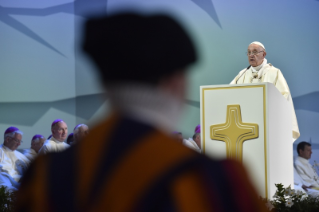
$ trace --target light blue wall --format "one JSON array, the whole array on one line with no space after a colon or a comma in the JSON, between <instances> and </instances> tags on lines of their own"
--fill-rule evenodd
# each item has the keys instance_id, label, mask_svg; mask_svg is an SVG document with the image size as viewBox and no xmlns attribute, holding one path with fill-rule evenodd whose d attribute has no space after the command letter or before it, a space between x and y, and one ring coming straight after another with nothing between
<instances>
[{"instance_id":1,"label":"light blue wall","mask_svg":"<svg viewBox=\"0 0 319 212\"><path fill-rule=\"evenodd\" d=\"M199 122L199 85L228 84L240 70L249 65L245 53L249 43L256 40L262 42L267 49L267 60L282 71L289 85L295 105L301 136L295 143L303 140L312 142L314 151L311 161L315 160L319 161L319 87L318 83L319 33L319 0L267 0L230 0L226 1L206 0L101 0L87 0L70 1L66 0L32 1L12 1L0 0L0 133L13 124L25 132L23 148L29 147L31 136L37 133L49 136L51 122L58 117L64 119L72 130L77 123L93 123L107 111L107 102L100 99L102 90L97 77L93 71L94 67L80 51L81 27L83 22L88 16L103 13L110 13L127 8L133 9L147 13L161 11L171 14L181 21L196 42L200 58L199 62L190 69L189 91L182 119L178 128L186 137L191 136L195 127Z\"/></svg>"}]
</instances>

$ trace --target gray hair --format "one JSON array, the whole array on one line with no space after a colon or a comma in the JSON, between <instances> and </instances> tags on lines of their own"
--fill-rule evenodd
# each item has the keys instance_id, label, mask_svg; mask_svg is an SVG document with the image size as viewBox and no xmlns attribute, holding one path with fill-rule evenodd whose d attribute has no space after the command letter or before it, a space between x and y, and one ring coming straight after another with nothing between
<instances>
[{"instance_id":1,"label":"gray hair","mask_svg":"<svg viewBox=\"0 0 319 212\"><path fill-rule=\"evenodd\" d=\"M22 132L18 130L18 131L11 132L6 134L4 134L4 140L6 137L10 137L13 138L15 135L16 134L24 135L23 134Z\"/></svg>"},{"instance_id":2,"label":"gray hair","mask_svg":"<svg viewBox=\"0 0 319 212\"><path fill-rule=\"evenodd\" d=\"M39 143L41 141L39 140L46 137L42 136L40 139L39 137L32 140L31 143L31 144L35 143Z\"/></svg>"},{"instance_id":3,"label":"gray hair","mask_svg":"<svg viewBox=\"0 0 319 212\"><path fill-rule=\"evenodd\" d=\"M84 124L81 124L77 125L73 131L73 134L77 134L82 126L84 126L88 128L88 126Z\"/></svg>"}]
</instances>

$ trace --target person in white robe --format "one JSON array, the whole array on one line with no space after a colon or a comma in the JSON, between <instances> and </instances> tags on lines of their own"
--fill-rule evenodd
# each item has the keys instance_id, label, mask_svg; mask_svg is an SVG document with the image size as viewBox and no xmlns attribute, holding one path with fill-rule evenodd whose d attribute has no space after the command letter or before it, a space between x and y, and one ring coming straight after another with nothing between
<instances>
[{"instance_id":1,"label":"person in white robe","mask_svg":"<svg viewBox=\"0 0 319 212\"><path fill-rule=\"evenodd\" d=\"M183 140L183 144L189 148L194 150L195 151L199 153L201 153L200 133L195 133L192 138L186 139Z\"/></svg>"},{"instance_id":2,"label":"person in white robe","mask_svg":"<svg viewBox=\"0 0 319 212\"><path fill-rule=\"evenodd\" d=\"M54 121L53 122L51 126L52 137L50 139L46 140L44 144L40 150L39 149L39 154L46 154L50 152L59 152L63 151L69 147L71 146L64 142L66 139L68 134L68 130L67 125L63 120L59 119L58 119Z\"/></svg>"},{"instance_id":3,"label":"person in white robe","mask_svg":"<svg viewBox=\"0 0 319 212\"><path fill-rule=\"evenodd\" d=\"M310 196L314 197L318 197L319 195L319 190L313 189L309 186L306 186L302 179L298 173L295 167L294 168L294 190L296 191L300 191Z\"/></svg>"},{"instance_id":4,"label":"person in white robe","mask_svg":"<svg viewBox=\"0 0 319 212\"><path fill-rule=\"evenodd\" d=\"M311 144L307 142L303 141L298 144L297 147L298 156L295 160L295 166L296 170L303 181L303 184L308 187L314 187L319 189L319 177L317 173L313 167L309 162L309 160L311 157L312 151Z\"/></svg>"},{"instance_id":5,"label":"person in white robe","mask_svg":"<svg viewBox=\"0 0 319 212\"><path fill-rule=\"evenodd\" d=\"M6 186L8 191L16 191L20 185L19 181L22 176L29 165L30 164L30 160L26 158L23 154L16 150L20 145L22 141L22 132L18 128L14 127L9 127L4 134L4 143L0 147L0 186Z\"/></svg>"},{"instance_id":6,"label":"person in white robe","mask_svg":"<svg viewBox=\"0 0 319 212\"><path fill-rule=\"evenodd\" d=\"M256 41L251 43L248 47L247 53L248 59L250 65L246 68L240 71L238 75L232 80L230 84L238 84L255 83L268 82L274 84L275 86L280 92L287 100L290 104L292 109L292 135L293 141L300 137L300 134L297 120L291 95L288 85L282 73L279 69L275 67L271 64L267 62L266 55L266 50L263 44Z\"/></svg>"},{"instance_id":7,"label":"person in white robe","mask_svg":"<svg viewBox=\"0 0 319 212\"><path fill-rule=\"evenodd\" d=\"M31 162L37 156L39 151L43 145L46 139L43 135L37 134L38 135L34 135L31 141L31 147L29 149L25 149L23 152L23 153Z\"/></svg>"}]
</instances>

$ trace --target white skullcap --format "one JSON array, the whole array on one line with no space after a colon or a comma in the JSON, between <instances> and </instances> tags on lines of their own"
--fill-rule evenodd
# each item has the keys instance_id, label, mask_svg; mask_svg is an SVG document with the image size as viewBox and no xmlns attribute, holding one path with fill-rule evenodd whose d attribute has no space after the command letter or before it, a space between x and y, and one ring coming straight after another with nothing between
<instances>
[{"instance_id":1,"label":"white skullcap","mask_svg":"<svg viewBox=\"0 0 319 212\"><path fill-rule=\"evenodd\" d=\"M251 44L249 45L254 44L261 46L263 48L264 48L265 51L265 48L263 44L257 41L253 41L255 42L249 43Z\"/></svg>"}]
</instances>

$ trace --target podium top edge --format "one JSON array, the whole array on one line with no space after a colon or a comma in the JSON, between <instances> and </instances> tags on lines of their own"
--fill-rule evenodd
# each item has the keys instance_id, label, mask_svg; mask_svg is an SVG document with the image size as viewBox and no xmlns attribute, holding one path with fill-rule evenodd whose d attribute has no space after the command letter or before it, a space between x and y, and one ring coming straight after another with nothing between
<instances>
[{"instance_id":1,"label":"podium top edge","mask_svg":"<svg viewBox=\"0 0 319 212\"><path fill-rule=\"evenodd\" d=\"M229 84L213 85L204 85L200 86L200 89L211 88L219 88L236 87L260 87L258 86L262 87L266 86L266 87L270 85L274 85L273 84L268 82L265 82L261 83L255 83L239 84Z\"/></svg>"}]
</instances>

